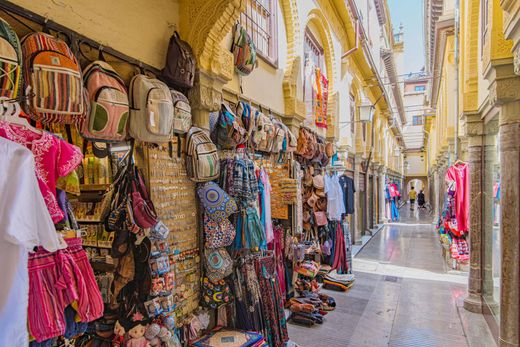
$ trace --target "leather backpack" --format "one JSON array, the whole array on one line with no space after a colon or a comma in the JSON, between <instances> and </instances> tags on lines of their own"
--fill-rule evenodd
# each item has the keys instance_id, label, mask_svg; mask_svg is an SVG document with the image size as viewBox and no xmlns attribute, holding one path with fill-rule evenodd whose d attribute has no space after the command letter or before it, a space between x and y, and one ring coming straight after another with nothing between
<instances>
[{"instance_id":1,"label":"leather backpack","mask_svg":"<svg viewBox=\"0 0 520 347\"><path fill-rule=\"evenodd\" d=\"M192 49L188 43L180 39L180 36L176 30L170 39L167 53L166 64L162 71L160 78L171 87L189 88L193 87L196 64Z\"/></svg>"},{"instance_id":2,"label":"leather backpack","mask_svg":"<svg viewBox=\"0 0 520 347\"><path fill-rule=\"evenodd\" d=\"M144 142L161 143L170 141L173 133L174 117L174 107L170 90L163 82L152 78L142 74L138 74L131 79L130 86L130 100L131 104L129 134L135 139Z\"/></svg>"},{"instance_id":3,"label":"leather backpack","mask_svg":"<svg viewBox=\"0 0 520 347\"><path fill-rule=\"evenodd\" d=\"M186 168L188 177L193 181L198 182L204 182L214 180L220 176L220 163L217 148L205 131L197 127L193 127L188 131L186 149Z\"/></svg>"},{"instance_id":4,"label":"leather backpack","mask_svg":"<svg viewBox=\"0 0 520 347\"><path fill-rule=\"evenodd\" d=\"M85 86L88 92L90 104L90 111L84 120L81 129L82 136L90 140L107 142L114 141L114 142L123 141L127 138L127 125L129 113L129 103L127 90L124 82L114 69L108 63L99 60L92 63L85 68L83 75Z\"/></svg>"},{"instance_id":5,"label":"leather backpack","mask_svg":"<svg viewBox=\"0 0 520 347\"><path fill-rule=\"evenodd\" d=\"M16 98L19 92L22 73L22 63L23 61L20 41L16 33L7 22L0 18L0 56L2 71L0 78L0 96L11 98Z\"/></svg>"},{"instance_id":6,"label":"leather backpack","mask_svg":"<svg viewBox=\"0 0 520 347\"><path fill-rule=\"evenodd\" d=\"M86 112L86 103L81 69L76 58L70 48L63 40L42 32L37 32L25 36L22 40L22 50L24 58L24 73L25 89L30 88L29 93L33 95L29 100L29 113L32 118L43 123L55 123L80 124Z\"/></svg>"}]
</instances>

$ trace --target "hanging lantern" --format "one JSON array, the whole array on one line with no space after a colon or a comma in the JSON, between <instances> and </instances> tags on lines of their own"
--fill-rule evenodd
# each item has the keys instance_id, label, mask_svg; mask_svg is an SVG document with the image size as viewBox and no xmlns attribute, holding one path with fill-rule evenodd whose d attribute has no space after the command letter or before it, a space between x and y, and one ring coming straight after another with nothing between
<instances>
[{"instance_id":1,"label":"hanging lantern","mask_svg":"<svg viewBox=\"0 0 520 347\"><path fill-rule=\"evenodd\" d=\"M359 106L358 105L359 111L360 122L372 122L374 106L370 103L366 103Z\"/></svg>"}]
</instances>

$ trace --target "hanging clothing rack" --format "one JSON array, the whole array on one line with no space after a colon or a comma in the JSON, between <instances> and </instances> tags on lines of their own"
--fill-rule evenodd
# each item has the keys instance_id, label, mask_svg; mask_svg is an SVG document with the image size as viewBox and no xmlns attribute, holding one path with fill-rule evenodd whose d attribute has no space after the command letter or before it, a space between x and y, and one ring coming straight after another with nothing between
<instances>
[{"instance_id":1,"label":"hanging clothing rack","mask_svg":"<svg viewBox=\"0 0 520 347\"><path fill-rule=\"evenodd\" d=\"M20 23L29 29L34 30L23 21L15 17L16 16L24 18L41 26L47 30L52 30L66 35L70 40L71 47L75 54L79 54L79 44L86 44L96 49L101 49L105 53L130 64L143 69L157 75L161 72L158 69L118 51L80 34L64 26L50 20L49 19L7 1L0 1L0 10L6 12L12 18Z\"/></svg>"}]
</instances>

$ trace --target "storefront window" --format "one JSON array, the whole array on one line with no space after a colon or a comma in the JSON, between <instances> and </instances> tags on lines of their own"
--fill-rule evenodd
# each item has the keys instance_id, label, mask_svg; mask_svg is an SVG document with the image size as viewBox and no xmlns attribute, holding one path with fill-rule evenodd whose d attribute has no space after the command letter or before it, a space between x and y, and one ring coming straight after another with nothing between
<instances>
[{"instance_id":1,"label":"storefront window","mask_svg":"<svg viewBox=\"0 0 520 347\"><path fill-rule=\"evenodd\" d=\"M491 124L486 124L486 129L496 129L485 136L485 143L483 156L484 160L483 189L484 220L483 231L484 277L484 297L486 304L486 312L492 314L498 323L499 319L500 287L501 262L500 217L500 197L501 191L499 145L499 136L496 130L498 126Z\"/></svg>"}]
</instances>

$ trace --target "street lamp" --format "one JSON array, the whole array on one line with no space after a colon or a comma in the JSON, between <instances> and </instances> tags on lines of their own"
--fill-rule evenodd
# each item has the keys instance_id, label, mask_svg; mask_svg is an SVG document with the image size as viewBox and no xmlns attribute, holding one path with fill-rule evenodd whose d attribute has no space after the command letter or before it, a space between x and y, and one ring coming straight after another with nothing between
<instances>
[{"instance_id":1,"label":"street lamp","mask_svg":"<svg viewBox=\"0 0 520 347\"><path fill-rule=\"evenodd\" d=\"M373 105L369 103L364 103L358 106L359 114L359 120L349 121L341 121L340 124L349 124L361 122L362 123L368 123L372 122L373 118L374 110L374 105Z\"/></svg>"},{"instance_id":2,"label":"street lamp","mask_svg":"<svg viewBox=\"0 0 520 347\"><path fill-rule=\"evenodd\" d=\"M360 122L372 122L374 106L370 103L366 103L359 106L358 105L359 110L359 114Z\"/></svg>"}]
</instances>

